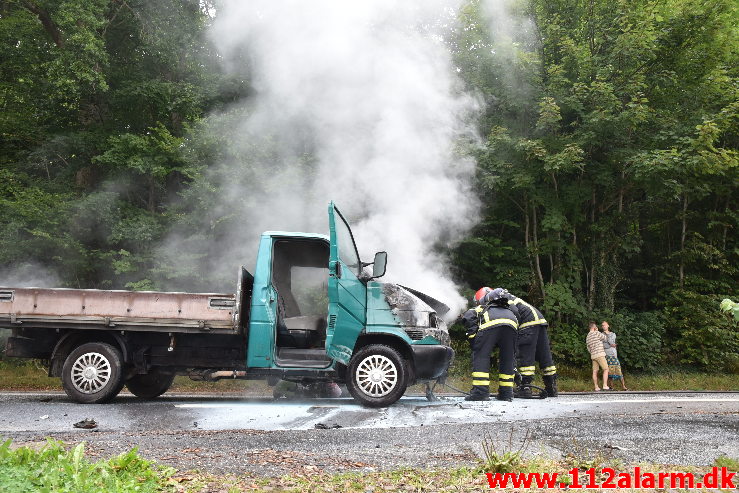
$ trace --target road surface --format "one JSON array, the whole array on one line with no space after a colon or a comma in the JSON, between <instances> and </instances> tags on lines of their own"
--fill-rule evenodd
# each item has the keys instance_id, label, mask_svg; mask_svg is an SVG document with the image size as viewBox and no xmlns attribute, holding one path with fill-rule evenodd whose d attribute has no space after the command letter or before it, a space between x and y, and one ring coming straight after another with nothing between
<instances>
[{"instance_id":1,"label":"road surface","mask_svg":"<svg viewBox=\"0 0 739 493\"><path fill-rule=\"evenodd\" d=\"M39 444L48 436L70 443L86 441L91 455L102 458L138 447L143 456L183 470L195 468L212 473L253 473L278 476L308 466L329 471L374 470L407 466L428 468L452 465L472 465L482 453L482 443L485 438L494 442L499 451L525 444L527 455L542 454L557 458L572 452L582 457L618 458L626 464L651 463L683 465L709 465L720 455L739 458L739 393L611 393L563 395L556 399L477 402L464 402L461 397L442 397L438 402L429 402L423 397L406 396L388 409L366 409L349 399L317 399L298 402L251 397L168 394L153 401L143 401L125 393L106 405L83 405L72 402L62 393L28 393L0 392L0 437L11 438L15 444ZM86 418L94 419L98 426L93 430L75 429L72 424Z\"/></svg>"}]
</instances>

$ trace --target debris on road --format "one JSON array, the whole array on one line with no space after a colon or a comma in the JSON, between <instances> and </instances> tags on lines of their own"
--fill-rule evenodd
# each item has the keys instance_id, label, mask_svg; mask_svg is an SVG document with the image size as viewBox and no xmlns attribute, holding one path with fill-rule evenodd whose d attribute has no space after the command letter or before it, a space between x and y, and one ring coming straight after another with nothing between
<instances>
[{"instance_id":1,"label":"debris on road","mask_svg":"<svg viewBox=\"0 0 739 493\"><path fill-rule=\"evenodd\" d=\"M604 448L615 450L624 451L628 451L633 449L630 449L622 447L615 445L610 444L606 444L605 443Z\"/></svg>"},{"instance_id":2,"label":"debris on road","mask_svg":"<svg viewBox=\"0 0 739 493\"><path fill-rule=\"evenodd\" d=\"M316 429L338 429L343 427L341 425L334 423L336 424L329 425L322 423L318 423L314 425Z\"/></svg>"},{"instance_id":3,"label":"debris on road","mask_svg":"<svg viewBox=\"0 0 739 493\"><path fill-rule=\"evenodd\" d=\"M83 420L78 422L73 425L75 428L86 429L92 429L97 428L98 425L96 421L90 418L87 418Z\"/></svg>"}]
</instances>

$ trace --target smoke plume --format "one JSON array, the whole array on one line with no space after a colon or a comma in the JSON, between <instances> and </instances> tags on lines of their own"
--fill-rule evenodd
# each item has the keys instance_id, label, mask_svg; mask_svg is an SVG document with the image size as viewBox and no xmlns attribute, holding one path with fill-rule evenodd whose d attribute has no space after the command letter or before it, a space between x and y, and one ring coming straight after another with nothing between
<instances>
[{"instance_id":1,"label":"smoke plume","mask_svg":"<svg viewBox=\"0 0 739 493\"><path fill-rule=\"evenodd\" d=\"M27 287L50 288L58 287L63 285L59 276L48 266L32 261L27 261L18 264L11 269L0 269L0 286L9 287Z\"/></svg>"},{"instance_id":2,"label":"smoke plume","mask_svg":"<svg viewBox=\"0 0 739 493\"><path fill-rule=\"evenodd\" d=\"M438 247L452 246L474 225L478 205L470 188L475 165L472 159L457 151L459 143L476 139L473 125L478 102L463 90L443 36L455 21L458 5L452 0L413 2L372 1L347 4L324 1L229 1L220 4L210 35L231 74L246 79L255 92L245 102L211 118L210 127L229 141L229 148L207 177L222 194L213 206L214 217L238 216L238 226L222 236L211 258L253 258L259 233L265 230L328 232L326 206L333 199L350 222L363 260L370 261L375 251L386 250L389 256L387 280L415 287L459 309L464 303L448 271L447 262Z\"/></svg>"}]
</instances>

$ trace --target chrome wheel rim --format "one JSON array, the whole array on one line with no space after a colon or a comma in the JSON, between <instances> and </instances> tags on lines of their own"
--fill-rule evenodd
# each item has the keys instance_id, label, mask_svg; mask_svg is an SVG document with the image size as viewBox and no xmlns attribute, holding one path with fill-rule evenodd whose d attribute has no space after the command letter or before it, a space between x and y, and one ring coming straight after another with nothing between
<instances>
[{"instance_id":1,"label":"chrome wheel rim","mask_svg":"<svg viewBox=\"0 0 739 493\"><path fill-rule=\"evenodd\" d=\"M355 378L355 382L362 392L371 397L382 397L387 395L398 385L398 369L392 360L382 355L370 355L363 359L357 367Z\"/></svg>"},{"instance_id":2,"label":"chrome wheel rim","mask_svg":"<svg viewBox=\"0 0 739 493\"><path fill-rule=\"evenodd\" d=\"M72 382L76 390L85 394L92 394L100 391L106 386L111 377L112 372L110 363L106 357L100 353L94 352L86 353L77 358L72 366L71 372Z\"/></svg>"}]
</instances>

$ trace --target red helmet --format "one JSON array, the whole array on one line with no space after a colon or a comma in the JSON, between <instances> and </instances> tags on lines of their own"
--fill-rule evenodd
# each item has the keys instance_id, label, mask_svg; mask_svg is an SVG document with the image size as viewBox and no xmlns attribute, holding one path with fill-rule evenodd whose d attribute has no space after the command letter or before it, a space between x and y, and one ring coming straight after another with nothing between
<instances>
[{"instance_id":1,"label":"red helmet","mask_svg":"<svg viewBox=\"0 0 739 493\"><path fill-rule=\"evenodd\" d=\"M487 294L492 291L492 288L488 287L482 287L475 293L474 298L477 303L481 303L486 294Z\"/></svg>"}]
</instances>

